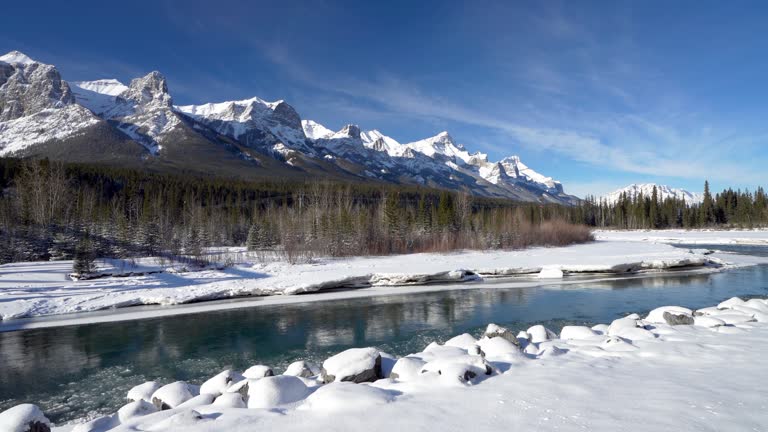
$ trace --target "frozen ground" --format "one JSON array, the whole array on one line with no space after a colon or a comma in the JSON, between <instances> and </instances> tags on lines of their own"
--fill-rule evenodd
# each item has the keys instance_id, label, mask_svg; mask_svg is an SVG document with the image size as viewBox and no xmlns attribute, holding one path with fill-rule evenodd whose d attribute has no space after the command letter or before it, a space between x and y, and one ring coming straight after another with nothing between
<instances>
[{"instance_id":1,"label":"frozen ground","mask_svg":"<svg viewBox=\"0 0 768 432\"><path fill-rule=\"evenodd\" d=\"M715 266L723 264L741 265L754 263L755 258L735 255L705 255L705 251L691 251L662 244L643 242L601 241L593 243L560 248L537 248L521 251L471 251L449 254L426 254L344 259L320 259L313 263L292 265L282 262L263 264L241 264L220 270L212 269L190 272L180 272L178 266L171 268L159 265L151 258L140 260L135 267L119 262L104 263L101 270L107 273L138 273L127 277L110 277L72 282L67 276L71 268L70 261L15 263L0 266L0 316L2 320L84 312L143 305L174 305L237 297L308 293L337 288L388 287L446 282L463 282L486 278L524 274L534 278L562 279L573 273L624 274L680 268Z\"/></svg>"},{"instance_id":2,"label":"frozen ground","mask_svg":"<svg viewBox=\"0 0 768 432\"><path fill-rule=\"evenodd\" d=\"M675 244L737 245L768 245L768 230L762 229L758 230L643 230L613 231L603 230L594 232L596 239L610 241L638 241Z\"/></svg>"},{"instance_id":3,"label":"frozen ground","mask_svg":"<svg viewBox=\"0 0 768 432\"><path fill-rule=\"evenodd\" d=\"M93 420L88 427L63 425L53 431L162 431L183 430L187 432L277 430L285 432L311 430L356 431L492 431L513 430L610 431L639 429L666 431L763 431L768 423L768 392L763 384L768 377L768 369L763 366L768 344L768 300L732 300L694 312L676 307L659 308L644 318L632 316L594 327L565 327L559 336L537 325L514 336L495 326L479 341L465 334L397 360L382 354L381 368L370 379L371 383L322 383L316 368L305 364L289 369L295 376L251 377L244 392L242 377L237 371L222 372L204 384L177 382L157 390L164 383L143 385L130 394L147 401L129 403L115 415ZM360 377L373 366L370 357L353 350L333 357L322 366ZM669 325L668 311L690 324ZM157 412L150 401L156 404L167 403L169 409ZM32 408L18 411L38 415Z\"/></svg>"}]
</instances>

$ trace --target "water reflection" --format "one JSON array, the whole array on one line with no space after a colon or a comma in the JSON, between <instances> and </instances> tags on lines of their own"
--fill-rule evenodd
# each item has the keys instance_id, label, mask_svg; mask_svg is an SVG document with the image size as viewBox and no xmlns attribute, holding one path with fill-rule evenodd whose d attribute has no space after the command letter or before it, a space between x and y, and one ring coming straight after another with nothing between
<instances>
[{"instance_id":1,"label":"water reflection","mask_svg":"<svg viewBox=\"0 0 768 432\"><path fill-rule=\"evenodd\" d=\"M119 407L128 388L146 379L199 381L224 368L243 368L256 363L265 363L280 368L297 359L321 360L330 354L352 346L374 345L396 355L419 351L429 342L467 331L477 333L490 321L517 329L543 322L557 330L566 323L590 324L609 321L627 312L644 312L661 305L678 304L694 308L711 305L734 295L768 295L768 267L754 267L711 275L676 275L528 288L511 288L509 283L490 283L487 289L461 290L262 307L135 321L0 333L0 410L24 401L40 403L55 422L80 417L92 411L113 411Z\"/></svg>"}]
</instances>

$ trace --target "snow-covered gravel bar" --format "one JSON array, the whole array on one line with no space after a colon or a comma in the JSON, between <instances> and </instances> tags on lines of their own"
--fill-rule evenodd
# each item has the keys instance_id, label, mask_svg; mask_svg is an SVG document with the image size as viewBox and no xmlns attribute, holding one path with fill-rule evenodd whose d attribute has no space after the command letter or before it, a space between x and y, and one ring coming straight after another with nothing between
<instances>
[{"instance_id":1,"label":"snow-covered gravel bar","mask_svg":"<svg viewBox=\"0 0 768 432\"><path fill-rule=\"evenodd\" d=\"M519 333L491 324L479 340L468 334L459 335L441 344L431 343L421 351L397 359L373 348L355 348L336 354L317 366L299 360L280 375L267 366L257 365L245 371L211 371L211 378L203 383L159 382L140 383L126 395L126 405L114 414L52 428L55 432L144 431L182 431L187 432L274 430L283 432L314 430L353 431L498 431L509 430L612 431L638 429L653 431L762 431L768 424L768 369L763 365L768 347L768 301L761 299L744 300L735 298L695 311L673 306L655 309L643 318L635 314L593 327L565 326L559 335L538 324ZM43 413L33 405L20 405L0 414L0 428L23 431L31 423L43 431L48 423Z\"/></svg>"},{"instance_id":2,"label":"snow-covered gravel bar","mask_svg":"<svg viewBox=\"0 0 768 432\"><path fill-rule=\"evenodd\" d=\"M213 269L185 272L167 271L150 259L142 260L133 271L147 274L76 281L67 278L72 265L70 261L13 263L0 266L0 317L5 323L13 319L88 312L144 305L176 305L242 297L301 294L340 288L388 287L392 290L371 290L370 295L402 292L404 286L452 282L465 282L491 278L521 275L548 283L566 280L575 274L622 275L678 269L713 269L763 262L760 258L729 254L711 254L703 250L689 250L658 243L631 241L598 241L593 243L557 248L536 248L519 251L468 251L450 254L426 254L340 259L319 259L312 263L291 265L283 262L263 264L242 264L220 270ZM125 273L125 269L102 268L106 272ZM230 308L234 305L219 303L219 307ZM137 318L152 314L144 311ZM311 300L303 295L302 302Z\"/></svg>"}]
</instances>

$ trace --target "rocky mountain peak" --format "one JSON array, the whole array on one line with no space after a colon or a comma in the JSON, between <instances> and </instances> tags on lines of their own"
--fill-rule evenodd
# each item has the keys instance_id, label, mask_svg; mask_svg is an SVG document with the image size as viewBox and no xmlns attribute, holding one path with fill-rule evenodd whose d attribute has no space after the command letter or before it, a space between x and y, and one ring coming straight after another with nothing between
<instances>
[{"instance_id":1,"label":"rocky mountain peak","mask_svg":"<svg viewBox=\"0 0 768 432\"><path fill-rule=\"evenodd\" d=\"M131 82L128 89L119 96L123 98L131 100L139 104L155 104L172 107L172 99L168 91L166 79L160 72L154 71L143 77L134 79Z\"/></svg>"},{"instance_id":2,"label":"rocky mountain peak","mask_svg":"<svg viewBox=\"0 0 768 432\"><path fill-rule=\"evenodd\" d=\"M75 99L69 87L54 66L37 62L17 51L13 51L1 57L0 70L0 121L7 121L34 114L48 108L60 108L74 103Z\"/></svg>"},{"instance_id":3,"label":"rocky mountain peak","mask_svg":"<svg viewBox=\"0 0 768 432\"><path fill-rule=\"evenodd\" d=\"M360 128L356 125L350 124L343 127L336 135L342 137L349 137L355 139L361 139L361 133Z\"/></svg>"}]
</instances>

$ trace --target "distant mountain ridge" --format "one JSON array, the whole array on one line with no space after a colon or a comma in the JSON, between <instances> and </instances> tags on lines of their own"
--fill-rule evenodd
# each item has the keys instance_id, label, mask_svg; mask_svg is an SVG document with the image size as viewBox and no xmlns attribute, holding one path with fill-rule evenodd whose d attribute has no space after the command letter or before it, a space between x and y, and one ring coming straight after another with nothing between
<instances>
[{"instance_id":1,"label":"distant mountain ridge","mask_svg":"<svg viewBox=\"0 0 768 432\"><path fill-rule=\"evenodd\" d=\"M157 71L133 80L127 85L113 79L71 82L64 81L55 67L37 62L17 50L0 57L0 156L34 156L73 161L98 162L144 166L157 170L180 170L229 176L324 177L429 186L469 192L477 195L546 203L576 204L579 198L566 194L561 183L528 167L516 155L492 162L484 153L471 153L446 132L415 142L401 143L377 130L362 131L357 125L347 125L337 132L301 117L295 109L283 100L269 102L256 97L243 100L180 106L174 104L165 77Z\"/></svg>"},{"instance_id":2,"label":"distant mountain ridge","mask_svg":"<svg viewBox=\"0 0 768 432\"><path fill-rule=\"evenodd\" d=\"M663 201L669 198L684 200L688 204L700 204L703 200L703 195L697 193L693 193L683 189L674 188L664 185L649 183L645 184L633 184L610 193L600 199L610 204L614 204L620 200L624 194L629 198L634 198L640 195L647 197L651 197L653 192L653 188L656 187L659 200Z\"/></svg>"}]
</instances>

